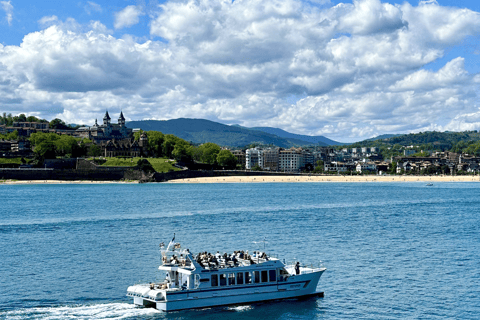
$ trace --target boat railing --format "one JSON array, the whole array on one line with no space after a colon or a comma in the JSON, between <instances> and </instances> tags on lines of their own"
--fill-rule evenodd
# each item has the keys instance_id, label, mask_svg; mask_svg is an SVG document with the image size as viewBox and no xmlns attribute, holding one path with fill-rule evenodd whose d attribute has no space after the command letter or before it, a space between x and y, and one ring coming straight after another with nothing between
<instances>
[{"instance_id":1,"label":"boat railing","mask_svg":"<svg viewBox=\"0 0 480 320\"><path fill-rule=\"evenodd\" d=\"M307 274L311 273L316 272L320 269L325 268L322 262L323 261L320 261L316 263L305 264L301 264L300 267L300 274ZM295 270L295 268L296 262L292 262L291 264L286 265L286 268L291 270Z\"/></svg>"}]
</instances>

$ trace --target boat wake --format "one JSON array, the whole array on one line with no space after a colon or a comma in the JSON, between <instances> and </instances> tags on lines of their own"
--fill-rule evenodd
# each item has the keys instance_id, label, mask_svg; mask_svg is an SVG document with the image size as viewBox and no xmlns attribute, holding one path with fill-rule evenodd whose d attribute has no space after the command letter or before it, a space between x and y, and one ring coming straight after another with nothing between
<instances>
[{"instance_id":1,"label":"boat wake","mask_svg":"<svg viewBox=\"0 0 480 320\"><path fill-rule=\"evenodd\" d=\"M74 319L131 319L155 317L161 312L153 308L140 308L128 303L110 303L108 304L75 305L52 307L41 307L20 309L8 311L0 311L0 319Z\"/></svg>"}]
</instances>

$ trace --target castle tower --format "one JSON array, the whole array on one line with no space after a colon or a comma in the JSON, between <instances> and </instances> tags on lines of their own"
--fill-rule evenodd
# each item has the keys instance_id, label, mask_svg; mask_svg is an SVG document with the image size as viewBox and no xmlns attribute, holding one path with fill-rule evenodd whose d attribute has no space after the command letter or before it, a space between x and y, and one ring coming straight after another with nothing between
<instances>
[{"instance_id":1,"label":"castle tower","mask_svg":"<svg viewBox=\"0 0 480 320\"><path fill-rule=\"evenodd\" d=\"M118 121L118 123L121 127L125 126L125 119L123 115L123 112L121 111Z\"/></svg>"},{"instance_id":2,"label":"castle tower","mask_svg":"<svg viewBox=\"0 0 480 320\"><path fill-rule=\"evenodd\" d=\"M108 111L106 111L106 113L103 119L103 123L105 126L109 126L110 124L111 119L108 113Z\"/></svg>"},{"instance_id":3,"label":"castle tower","mask_svg":"<svg viewBox=\"0 0 480 320\"><path fill-rule=\"evenodd\" d=\"M140 153L145 156L148 156L148 137L146 133L144 132L142 133L141 133L139 141Z\"/></svg>"}]
</instances>

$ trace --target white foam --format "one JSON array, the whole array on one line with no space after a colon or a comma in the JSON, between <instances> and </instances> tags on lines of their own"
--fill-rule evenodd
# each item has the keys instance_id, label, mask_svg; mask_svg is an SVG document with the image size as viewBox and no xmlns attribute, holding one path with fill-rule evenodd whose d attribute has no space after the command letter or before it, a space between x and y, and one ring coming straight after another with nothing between
<instances>
[{"instance_id":1,"label":"white foam","mask_svg":"<svg viewBox=\"0 0 480 320\"><path fill-rule=\"evenodd\" d=\"M109 304L75 305L71 306L46 307L38 308L30 308L8 311L4 313L0 313L0 318L13 319L45 319L49 320L58 319L116 319L135 318L155 314L161 312L152 308L135 307L133 304L123 303L111 303Z\"/></svg>"},{"instance_id":2,"label":"white foam","mask_svg":"<svg viewBox=\"0 0 480 320\"><path fill-rule=\"evenodd\" d=\"M231 310L241 312L247 311L253 308L249 305L242 305L244 306L228 307L228 310Z\"/></svg>"}]
</instances>

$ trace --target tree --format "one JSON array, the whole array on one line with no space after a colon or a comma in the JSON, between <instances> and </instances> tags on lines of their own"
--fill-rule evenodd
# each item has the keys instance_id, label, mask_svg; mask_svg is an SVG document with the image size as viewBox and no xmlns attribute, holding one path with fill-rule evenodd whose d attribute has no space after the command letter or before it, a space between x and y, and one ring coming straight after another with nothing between
<instances>
[{"instance_id":1,"label":"tree","mask_svg":"<svg viewBox=\"0 0 480 320\"><path fill-rule=\"evenodd\" d=\"M101 148L98 146L94 144L92 144L88 146L87 156L92 157L94 157L101 156L102 152Z\"/></svg>"},{"instance_id":2,"label":"tree","mask_svg":"<svg viewBox=\"0 0 480 320\"><path fill-rule=\"evenodd\" d=\"M316 163L316 165L314 169L314 172L317 173L323 173L324 171L324 162L322 160L318 160Z\"/></svg>"},{"instance_id":3,"label":"tree","mask_svg":"<svg viewBox=\"0 0 480 320\"><path fill-rule=\"evenodd\" d=\"M34 151L35 157L39 162L43 162L46 159L55 159L56 157L55 150L55 146L53 142L51 141L43 141L36 145Z\"/></svg>"},{"instance_id":4,"label":"tree","mask_svg":"<svg viewBox=\"0 0 480 320\"><path fill-rule=\"evenodd\" d=\"M262 169L257 163L255 166L250 169L253 171L261 171Z\"/></svg>"},{"instance_id":5,"label":"tree","mask_svg":"<svg viewBox=\"0 0 480 320\"><path fill-rule=\"evenodd\" d=\"M229 169L234 169L236 166L237 160L235 156L228 150L222 150L217 154L217 158L216 160L219 166L226 167Z\"/></svg>"},{"instance_id":6,"label":"tree","mask_svg":"<svg viewBox=\"0 0 480 320\"><path fill-rule=\"evenodd\" d=\"M63 120L56 118L49 122L49 126L50 128L63 130L70 129L65 123Z\"/></svg>"},{"instance_id":7,"label":"tree","mask_svg":"<svg viewBox=\"0 0 480 320\"><path fill-rule=\"evenodd\" d=\"M177 137L172 134L166 134L165 137L163 144L163 153L165 157L171 158L173 157L172 153L177 142L178 137Z\"/></svg>"},{"instance_id":8,"label":"tree","mask_svg":"<svg viewBox=\"0 0 480 320\"><path fill-rule=\"evenodd\" d=\"M146 132L148 139L148 148L150 153L154 155L154 157L162 157L163 153L163 145L165 137L163 133L158 131L148 131ZM138 136L140 139L140 132Z\"/></svg>"},{"instance_id":9,"label":"tree","mask_svg":"<svg viewBox=\"0 0 480 320\"><path fill-rule=\"evenodd\" d=\"M18 116L14 117L14 120L17 122L27 122L27 119L25 114L21 114Z\"/></svg>"},{"instance_id":10,"label":"tree","mask_svg":"<svg viewBox=\"0 0 480 320\"><path fill-rule=\"evenodd\" d=\"M155 172L155 170L151 164L147 159L139 159L137 162L137 167L141 170L147 173Z\"/></svg>"},{"instance_id":11,"label":"tree","mask_svg":"<svg viewBox=\"0 0 480 320\"><path fill-rule=\"evenodd\" d=\"M79 149L80 149L78 145L78 140L70 136L66 135L62 135L57 139L56 139L54 143L56 148L57 154L64 156L69 153L72 157L77 156L81 153Z\"/></svg>"},{"instance_id":12,"label":"tree","mask_svg":"<svg viewBox=\"0 0 480 320\"><path fill-rule=\"evenodd\" d=\"M32 133L29 139L33 147L34 146L35 146L41 143L42 142L47 142L45 141L52 142L52 143L58 139L59 139L60 136L54 133L48 133L39 132L35 133Z\"/></svg>"},{"instance_id":13,"label":"tree","mask_svg":"<svg viewBox=\"0 0 480 320\"><path fill-rule=\"evenodd\" d=\"M190 145L185 141L183 140L179 140L175 145L173 150L172 153L173 157L178 161L180 161L186 163L191 163L192 161L192 157Z\"/></svg>"},{"instance_id":14,"label":"tree","mask_svg":"<svg viewBox=\"0 0 480 320\"><path fill-rule=\"evenodd\" d=\"M217 155L221 150L220 146L216 144L212 143L204 143L198 148L201 152L201 160L203 163L210 164L215 164L217 159Z\"/></svg>"},{"instance_id":15,"label":"tree","mask_svg":"<svg viewBox=\"0 0 480 320\"><path fill-rule=\"evenodd\" d=\"M391 163L389 167L389 170L390 174L395 174L396 172L397 164L398 163L394 161L392 162Z\"/></svg>"},{"instance_id":16,"label":"tree","mask_svg":"<svg viewBox=\"0 0 480 320\"><path fill-rule=\"evenodd\" d=\"M40 122L40 119L34 116L28 116L26 119L27 122Z\"/></svg>"}]
</instances>

